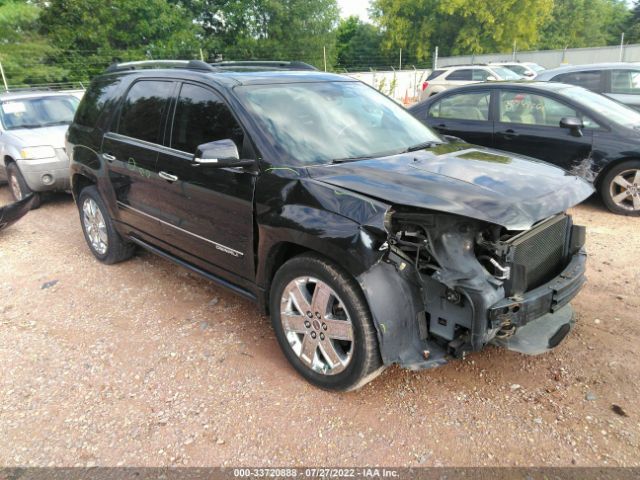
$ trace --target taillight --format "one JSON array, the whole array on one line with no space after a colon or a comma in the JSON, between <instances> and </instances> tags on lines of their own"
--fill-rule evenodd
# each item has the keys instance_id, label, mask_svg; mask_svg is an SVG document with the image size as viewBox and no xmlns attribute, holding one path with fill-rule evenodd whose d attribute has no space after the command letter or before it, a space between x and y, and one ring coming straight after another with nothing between
<instances>
[{"instance_id":1,"label":"taillight","mask_svg":"<svg viewBox=\"0 0 640 480\"><path fill-rule=\"evenodd\" d=\"M426 89L428 86L428 82L426 81L424 81L422 85L422 91L426 90Z\"/></svg>"}]
</instances>

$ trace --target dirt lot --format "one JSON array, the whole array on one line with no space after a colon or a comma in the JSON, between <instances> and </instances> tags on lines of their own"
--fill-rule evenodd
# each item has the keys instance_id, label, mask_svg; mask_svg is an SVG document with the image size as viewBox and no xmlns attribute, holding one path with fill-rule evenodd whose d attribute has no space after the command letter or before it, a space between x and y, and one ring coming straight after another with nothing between
<instances>
[{"instance_id":1,"label":"dirt lot","mask_svg":"<svg viewBox=\"0 0 640 480\"><path fill-rule=\"evenodd\" d=\"M574 210L577 221L588 226L589 284L574 302L578 315L577 329L555 352L537 357L527 357L492 347L439 369L415 373L392 368L358 392L336 395L315 389L298 377L279 351L268 321L252 304L164 260L143 252L128 262L110 267L97 263L86 247L71 197L60 194L0 235L0 465L77 465L196 466L339 465L434 466L519 465L640 465L640 296L640 220L610 215L595 200ZM10 201L6 185L0 188L0 206Z\"/></svg>"}]
</instances>

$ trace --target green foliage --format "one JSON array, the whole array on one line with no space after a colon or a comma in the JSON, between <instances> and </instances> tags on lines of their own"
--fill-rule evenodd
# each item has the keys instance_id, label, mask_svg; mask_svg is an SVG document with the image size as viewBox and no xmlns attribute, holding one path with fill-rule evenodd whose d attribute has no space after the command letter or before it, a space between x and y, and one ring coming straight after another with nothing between
<instances>
[{"instance_id":1,"label":"green foliage","mask_svg":"<svg viewBox=\"0 0 640 480\"><path fill-rule=\"evenodd\" d=\"M320 68L324 67L323 46L327 50L329 67L334 63L335 28L340 18L336 0L186 0L184 4L198 22L202 23L205 34L204 43L210 60L223 59L243 60L256 59L294 60L309 62Z\"/></svg>"},{"instance_id":2,"label":"green foliage","mask_svg":"<svg viewBox=\"0 0 640 480\"><path fill-rule=\"evenodd\" d=\"M56 81L66 73L64 69L54 64L48 64L46 60L57 52L46 39L37 34L37 28L40 9L35 5L21 1L0 2L0 57L9 85L15 85L49 83Z\"/></svg>"},{"instance_id":3,"label":"green foliage","mask_svg":"<svg viewBox=\"0 0 640 480\"><path fill-rule=\"evenodd\" d=\"M626 41L630 43L640 43L640 0L636 1L633 9L628 18L628 22L626 26Z\"/></svg>"},{"instance_id":4,"label":"green foliage","mask_svg":"<svg viewBox=\"0 0 640 480\"><path fill-rule=\"evenodd\" d=\"M0 58L11 85L88 79L114 61L166 58L200 58L201 52L208 61L263 59L302 60L323 69L326 57L328 69L360 70L398 68L401 48L403 65L430 66L433 49L437 44L441 56L510 51L515 41L519 50L595 46L617 43L624 30L627 42L640 42L640 0L631 12L624 0L373 0L371 10L373 25L352 17L340 21L336 0L0 0ZM379 88L391 87L384 82Z\"/></svg>"},{"instance_id":5,"label":"green foliage","mask_svg":"<svg viewBox=\"0 0 640 480\"><path fill-rule=\"evenodd\" d=\"M414 53L418 60L425 60L430 57L433 48L439 45L440 55L449 55L509 51L515 40L522 49L534 46L538 39L540 28L549 16L553 5L553 0L484 0L480 2L475 0L373 0L372 16L385 31L384 46L388 49L403 48Z\"/></svg>"},{"instance_id":6,"label":"green foliage","mask_svg":"<svg viewBox=\"0 0 640 480\"><path fill-rule=\"evenodd\" d=\"M390 65L398 65L399 60L397 56L385 54L381 51L382 34L378 28L371 24L362 22L358 17L352 16L346 19L341 20L336 32L336 49L337 59L336 67L348 70L359 70L373 68L383 68L388 69Z\"/></svg>"},{"instance_id":7,"label":"green foliage","mask_svg":"<svg viewBox=\"0 0 640 480\"><path fill-rule=\"evenodd\" d=\"M55 61L69 72L69 79L86 79L101 71L114 60L122 60L162 58L197 58L199 45L198 37L202 30L189 18L182 6L168 3L164 0L53 0L45 4L40 19L40 30L49 40L54 47L61 51L61 56Z\"/></svg>"},{"instance_id":8,"label":"green foliage","mask_svg":"<svg viewBox=\"0 0 640 480\"><path fill-rule=\"evenodd\" d=\"M618 42L630 15L624 0L555 0L551 18L542 29L541 38L538 47L544 49L574 48L611 45Z\"/></svg>"}]
</instances>

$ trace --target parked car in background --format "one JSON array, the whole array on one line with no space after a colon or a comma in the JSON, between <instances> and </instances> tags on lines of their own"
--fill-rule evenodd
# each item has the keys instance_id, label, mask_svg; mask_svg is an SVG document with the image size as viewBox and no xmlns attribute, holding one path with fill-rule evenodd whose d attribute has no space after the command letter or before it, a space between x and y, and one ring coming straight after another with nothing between
<instances>
[{"instance_id":1,"label":"parked car in background","mask_svg":"<svg viewBox=\"0 0 640 480\"><path fill-rule=\"evenodd\" d=\"M536 78L541 72L545 71L545 68L535 63L531 62L493 62L489 65L496 66L501 66L507 68L511 70L525 79L532 80Z\"/></svg>"},{"instance_id":2,"label":"parked car in background","mask_svg":"<svg viewBox=\"0 0 640 480\"><path fill-rule=\"evenodd\" d=\"M30 193L34 194L32 209L40 205L40 192L55 190L66 190L70 189L69 176L69 163L64 145L65 134L79 104L79 100L75 95L45 91L6 93L0 94L0 178L8 181L12 195L15 200L20 200Z\"/></svg>"},{"instance_id":3,"label":"parked car in background","mask_svg":"<svg viewBox=\"0 0 640 480\"><path fill-rule=\"evenodd\" d=\"M640 113L606 97L580 87L558 83L534 82L509 82L472 85L451 90L410 107L411 113L423 122L441 133L458 137L470 143L522 154L548 161L592 182L599 192L606 206L615 213L627 215L640 215Z\"/></svg>"},{"instance_id":4,"label":"parked car in background","mask_svg":"<svg viewBox=\"0 0 640 480\"><path fill-rule=\"evenodd\" d=\"M583 87L595 92L603 94L635 109L640 110L640 63L628 63L618 62L613 63L567 66L545 71L538 75L537 80L567 83Z\"/></svg>"},{"instance_id":5,"label":"parked car in background","mask_svg":"<svg viewBox=\"0 0 640 480\"><path fill-rule=\"evenodd\" d=\"M492 342L529 355L553 349L570 331L574 321L569 303L585 281L584 227L575 226L565 210L592 194L592 186L556 167L510 154L445 141L385 95L349 77L314 71L237 71L192 61L151 69L156 64L116 65L93 81L68 132L73 192L88 247L97 259L109 265L130 258L137 244L253 300L269 315L279 344L292 366L311 383L327 389L344 390L359 388L391 363L414 369L436 367Z\"/></svg>"},{"instance_id":6,"label":"parked car in background","mask_svg":"<svg viewBox=\"0 0 640 480\"><path fill-rule=\"evenodd\" d=\"M506 67L475 64L472 65L463 65L451 66L439 68L433 71L422 84L421 100L432 96L454 87L475 83L489 81L512 80L520 80L522 77Z\"/></svg>"}]
</instances>

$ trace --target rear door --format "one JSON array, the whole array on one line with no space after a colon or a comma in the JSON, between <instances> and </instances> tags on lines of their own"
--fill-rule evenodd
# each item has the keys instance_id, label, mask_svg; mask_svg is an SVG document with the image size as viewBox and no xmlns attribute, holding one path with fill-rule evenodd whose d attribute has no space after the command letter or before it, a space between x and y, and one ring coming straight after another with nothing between
<instances>
[{"instance_id":1,"label":"rear door","mask_svg":"<svg viewBox=\"0 0 640 480\"><path fill-rule=\"evenodd\" d=\"M525 90L501 90L496 90L497 110L494 138L494 146L499 149L526 155L553 163L568 170L577 163L589 157L592 149L593 135L593 128L597 128L597 124L567 103L555 98ZM582 136L575 136L569 129L559 127L560 120L565 117L581 117L587 126L582 131Z\"/></svg>"},{"instance_id":2,"label":"rear door","mask_svg":"<svg viewBox=\"0 0 640 480\"><path fill-rule=\"evenodd\" d=\"M158 236L160 225L157 218L162 207L158 202L157 194L158 188L163 186L157 174L156 164L159 152L162 148L163 135L170 101L176 84L171 81L143 79L134 82L129 88L117 115L104 138L101 151L108 173L118 207L118 220L153 236Z\"/></svg>"},{"instance_id":3,"label":"rear door","mask_svg":"<svg viewBox=\"0 0 640 480\"><path fill-rule=\"evenodd\" d=\"M251 279L254 271L253 258L253 196L256 171L249 168L213 168L193 161L197 146L217 140L230 139L234 141L242 159L256 159L249 139L223 99L218 93L206 86L194 83L185 82L181 86L168 132L165 150L158 156L158 174L165 179L162 188L155 192L163 207L159 214L163 224L163 240L175 247L210 264L247 279Z\"/></svg>"},{"instance_id":4,"label":"rear door","mask_svg":"<svg viewBox=\"0 0 640 480\"><path fill-rule=\"evenodd\" d=\"M464 92L448 94L433 103L424 111L419 114L422 118L418 118L441 134L456 136L470 143L491 147L493 143L493 125L490 119L491 89L484 89L476 91L465 90Z\"/></svg>"}]
</instances>

